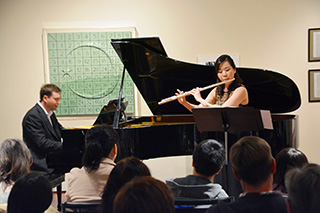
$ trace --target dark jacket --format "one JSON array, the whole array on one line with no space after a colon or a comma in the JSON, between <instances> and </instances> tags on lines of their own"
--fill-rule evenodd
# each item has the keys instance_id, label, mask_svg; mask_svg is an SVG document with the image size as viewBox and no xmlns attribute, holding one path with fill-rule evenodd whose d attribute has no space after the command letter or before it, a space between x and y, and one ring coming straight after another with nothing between
<instances>
[{"instance_id":1,"label":"dark jacket","mask_svg":"<svg viewBox=\"0 0 320 213\"><path fill-rule=\"evenodd\" d=\"M30 150L33 157L33 163L31 167L31 170L45 173L49 174L54 170L48 168L46 162L46 156L48 153L56 151L62 148L61 137L62 126L58 121L54 113L51 116L52 126L50 123L44 111L39 104L37 104L27 112L23 119L22 125L23 129L23 139L26 144Z\"/></svg>"},{"instance_id":2,"label":"dark jacket","mask_svg":"<svg viewBox=\"0 0 320 213\"><path fill-rule=\"evenodd\" d=\"M257 193L249 193L235 201L227 204L222 202L208 209L205 213L235 213L233 212L240 213L287 213L287 208L285 198L278 193L274 192L270 193L263 194Z\"/></svg>"}]
</instances>

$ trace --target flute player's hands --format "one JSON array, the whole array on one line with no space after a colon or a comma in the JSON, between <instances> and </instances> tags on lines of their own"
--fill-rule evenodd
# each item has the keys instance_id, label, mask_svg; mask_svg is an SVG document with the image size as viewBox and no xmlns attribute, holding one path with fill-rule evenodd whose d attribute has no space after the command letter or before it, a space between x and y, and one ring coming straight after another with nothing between
<instances>
[{"instance_id":1,"label":"flute player's hands","mask_svg":"<svg viewBox=\"0 0 320 213\"><path fill-rule=\"evenodd\" d=\"M199 87L198 87L193 89L189 92L194 96L194 97L196 101L198 101L200 104L203 99L201 96L200 89Z\"/></svg>"},{"instance_id":2,"label":"flute player's hands","mask_svg":"<svg viewBox=\"0 0 320 213\"><path fill-rule=\"evenodd\" d=\"M186 96L182 96L184 97L181 97L177 99L179 103L183 105L184 104L186 103ZM184 92L179 90L180 89L177 89L177 93L175 93L176 96L184 94Z\"/></svg>"}]
</instances>

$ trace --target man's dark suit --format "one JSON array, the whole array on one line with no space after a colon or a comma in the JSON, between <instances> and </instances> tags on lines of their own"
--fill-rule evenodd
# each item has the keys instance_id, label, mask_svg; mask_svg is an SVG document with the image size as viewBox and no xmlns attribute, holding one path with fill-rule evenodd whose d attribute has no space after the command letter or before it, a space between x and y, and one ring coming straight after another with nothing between
<instances>
[{"instance_id":1,"label":"man's dark suit","mask_svg":"<svg viewBox=\"0 0 320 213\"><path fill-rule=\"evenodd\" d=\"M28 111L23 119L22 125L23 129L23 137L24 141L27 145L31 152L33 157L33 163L30 170L42 172L48 174L52 173L53 169L48 169L46 162L46 155L50 152L56 151L62 148L61 138L61 134L62 126L58 121L54 113L51 116L52 126L50 123L46 114L38 103Z\"/></svg>"}]
</instances>

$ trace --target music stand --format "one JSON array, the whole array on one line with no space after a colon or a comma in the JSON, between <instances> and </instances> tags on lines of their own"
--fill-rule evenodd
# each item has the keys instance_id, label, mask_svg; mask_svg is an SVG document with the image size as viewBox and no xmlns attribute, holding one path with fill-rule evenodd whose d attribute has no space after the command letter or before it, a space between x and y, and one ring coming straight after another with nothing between
<instances>
[{"instance_id":1,"label":"music stand","mask_svg":"<svg viewBox=\"0 0 320 213\"><path fill-rule=\"evenodd\" d=\"M258 131L264 129L268 129L272 130L273 128L270 111L266 110L258 110L251 107L245 107L237 108L239 107L225 108L208 107L204 108L195 108L192 110L197 127L200 132L225 132L225 138L226 164L228 161L228 145L227 132L230 131L236 132L247 131Z\"/></svg>"},{"instance_id":2,"label":"music stand","mask_svg":"<svg viewBox=\"0 0 320 213\"><path fill-rule=\"evenodd\" d=\"M110 125L113 124L118 104L118 99L113 99L115 100L110 100L108 103L108 105L106 105L102 108L93 125L101 124L105 124L106 123ZM121 103L121 107L118 119L126 118L125 112L124 112L128 104L128 102L123 102L124 97L123 99L122 97Z\"/></svg>"}]
</instances>

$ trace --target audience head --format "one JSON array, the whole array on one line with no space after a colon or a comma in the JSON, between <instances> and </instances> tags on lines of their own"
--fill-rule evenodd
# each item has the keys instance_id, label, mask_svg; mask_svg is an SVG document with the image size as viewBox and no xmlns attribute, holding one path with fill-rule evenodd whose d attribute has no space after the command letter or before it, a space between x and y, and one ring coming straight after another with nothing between
<instances>
[{"instance_id":1,"label":"audience head","mask_svg":"<svg viewBox=\"0 0 320 213\"><path fill-rule=\"evenodd\" d=\"M316 164L309 164L301 168L296 168L289 170L285 176L285 184L288 192L289 202L289 212L296 213L304 213L306 212L311 213L315 213L319 212L320 206L320 166Z\"/></svg>"},{"instance_id":2,"label":"audience head","mask_svg":"<svg viewBox=\"0 0 320 213\"><path fill-rule=\"evenodd\" d=\"M127 157L129 158L125 158L118 162L111 172L107 183L102 196L103 204L102 203L103 212L112 212L113 206L113 201L116 195L122 186L124 185L133 179L133 178L143 176L151 176L150 172L148 168L143 162L136 158L132 157Z\"/></svg>"},{"instance_id":3,"label":"audience head","mask_svg":"<svg viewBox=\"0 0 320 213\"><path fill-rule=\"evenodd\" d=\"M51 185L49 181L45 176L35 173L30 173L18 179L14 185L9 195L8 201L7 212L10 213L40 213L45 211L50 205L52 201L52 189Z\"/></svg>"},{"instance_id":4,"label":"audience head","mask_svg":"<svg viewBox=\"0 0 320 213\"><path fill-rule=\"evenodd\" d=\"M242 138L238 141L231 147L230 154L230 159L236 177L240 179L249 185L255 186L255 187L259 186L269 179L271 174L273 174L275 169L274 160L271 153L271 149L268 143L264 139L254 136L247 136Z\"/></svg>"},{"instance_id":5,"label":"audience head","mask_svg":"<svg viewBox=\"0 0 320 213\"><path fill-rule=\"evenodd\" d=\"M281 186L285 188L284 179L286 172L293 168L297 168L296 167L300 168L307 164L308 164L308 160L304 153L294 148L286 148L282 150L276 155L275 161L276 159L276 171L274 175L274 182L276 185L274 189L277 189L277 187Z\"/></svg>"},{"instance_id":6,"label":"audience head","mask_svg":"<svg viewBox=\"0 0 320 213\"><path fill-rule=\"evenodd\" d=\"M94 127L87 131L85 138L85 151L83 157L83 164L85 168L88 172L98 169L101 161L104 158L109 158L113 160L116 158L117 150L116 144L117 144L119 139L118 134L114 131L112 127L108 125L100 125L95 127Z\"/></svg>"},{"instance_id":7,"label":"audience head","mask_svg":"<svg viewBox=\"0 0 320 213\"><path fill-rule=\"evenodd\" d=\"M3 141L0 147L0 170L1 174L0 178L0 182L4 182L6 184L11 184L24 175L30 172L30 168L33 161L32 156L28 148L25 143L20 140L16 139L7 139Z\"/></svg>"},{"instance_id":8,"label":"audience head","mask_svg":"<svg viewBox=\"0 0 320 213\"><path fill-rule=\"evenodd\" d=\"M174 200L172 192L166 184L150 176L146 176L140 177L134 179L123 187L119 191L115 198L113 212L116 213L125 213L129 212L136 213L159 213L166 212L171 213L175 212L174 205Z\"/></svg>"},{"instance_id":9,"label":"audience head","mask_svg":"<svg viewBox=\"0 0 320 213\"><path fill-rule=\"evenodd\" d=\"M225 159L225 152L223 146L217 141L212 139L208 139L203 141L197 145L194 151L193 156L193 164L194 168L197 173L205 176L210 177L214 175L219 172L222 167L223 167Z\"/></svg>"},{"instance_id":10,"label":"audience head","mask_svg":"<svg viewBox=\"0 0 320 213\"><path fill-rule=\"evenodd\" d=\"M41 87L40 92L40 101L43 101L44 96L48 96L46 97L50 98L53 92L59 93L60 95L61 91L61 90L57 85L53 84L45 84Z\"/></svg>"}]
</instances>

